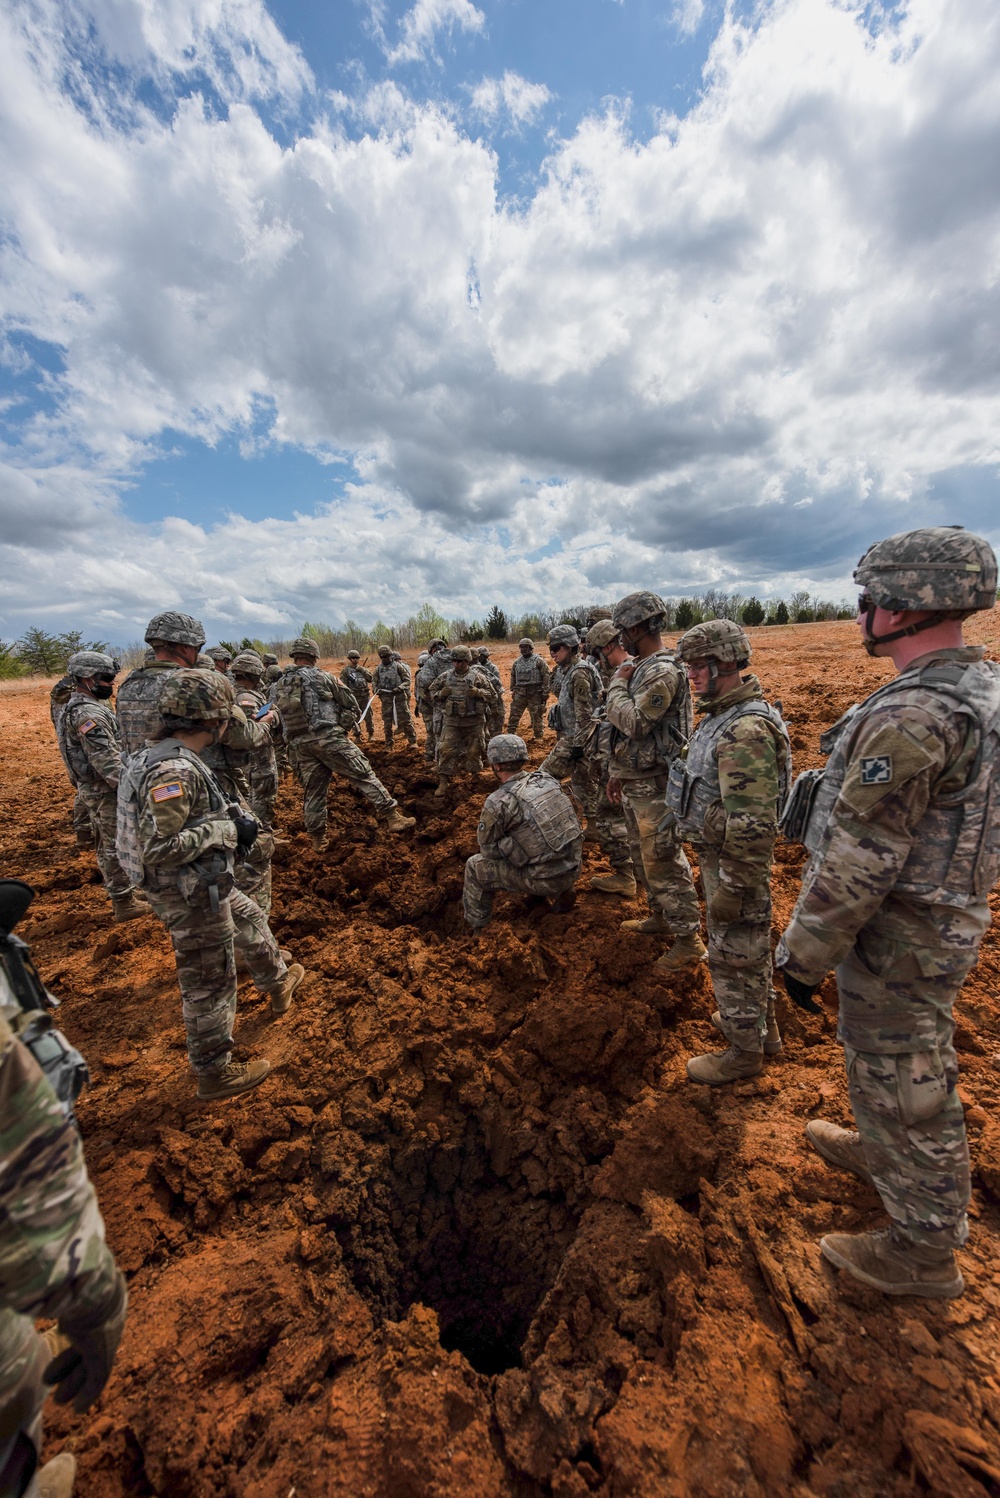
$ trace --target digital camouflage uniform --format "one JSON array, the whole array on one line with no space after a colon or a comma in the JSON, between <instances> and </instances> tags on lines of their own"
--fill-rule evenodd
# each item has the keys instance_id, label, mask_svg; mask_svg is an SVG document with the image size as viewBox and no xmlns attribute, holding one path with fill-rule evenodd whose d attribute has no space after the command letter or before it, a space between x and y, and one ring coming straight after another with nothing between
<instances>
[{"instance_id":1,"label":"digital camouflage uniform","mask_svg":"<svg viewBox=\"0 0 1000 1498\"><path fill-rule=\"evenodd\" d=\"M498 668L489 657L489 651L483 648L478 651L478 665L488 676L494 688L495 699L488 712L486 730L487 739L502 733L504 728L504 692L501 675Z\"/></svg>"},{"instance_id":2,"label":"digital camouflage uniform","mask_svg":"<svg viewBox=\"0 0 1000 1498\"><path fill-rule=\"evenodd\" d=\"M437 756L437 746L443 723L443 702L439 703L435 700L433 687L436 680L450 670L453 663L452 652L443 641L431 641L429 659L421 669L422 677L422 689L431 700L431 715L427 722L429 739L433 739L435 760Z\"/></svg>"},{"instance_id":3,"label":"digital camouflage uniform","mask_svg":"<svg viewBox=\"0 0 1000 1498\"><path fill-rule=\"evenodd\" d=\"M953 1005L991 920L987 897L1000 867L1000 749L1000 665L984 660L980 647L928 652L841 719L820 741L829 758L804 838L811 854L793 916L779 946L778 965L800 982L814 986L835 967L840 1001L839 1035L844 1047L851 1102L870 1172L895 1229L910 1244L949 1250L966 1242L969 1163L954 1041Z\"/></svg>"},{"instance_id":4,"label":"digital camouflage uniform","mask_svg":"<svg viewBox=\"0 0 1000 1498\"><path fill-rule=\"evenodd\" d=\"M95 835L96 857L106 891L112 900L126 896L130 888L130 880L118 862L115 850L117 811L117 788L121 770L121 755L116 718L110 704L77 691L70 698L61 717L58 733L63 756L79 795L83 798Z\"/></svg>"},{"instance_id":5,"label":"digital camouflage uniform","mask_svg":"<svg viewBox=\"0 0 1000 1498\"><path fill-rule=\"evenodd\" d=\"M543 715L550 687L550 672L543 659L532 649L526 656L521 652L511 665L509 681L511 696L507 727L507 733L516 734L525 711L529 714L533 739L536 743L542 740L544 733Z\"/></svg>"},{"instance_id":6,"label":"digital camouflage uniform","mask_svg":"<svg viewBox=\"0 0 1000 1498\"><path fill-rule=\"evenodd\" d=\"M374 673L358 662L350 662L341 669L340 679L353 694L358 705L358 725L356 736L359 744L361 740L362 720L370 741L375 736L374 718L374 709L365 713L371 694L371 684Z\"/></svg>"},{"instance_id":7,"label":"digital camouflage uniform","mask_svg":"<svg viewBox=\"0 0 1000 1498\"><path fill-rule=\"evenodd\" d=\"M489 795L484 804L478 828L479 853L467 859L464 881L463 908L466 922L475 930L481 929L490 919L496 889L555 898L572 889L580 873L583 835L571 803L551 776L541 770L516 774Z\"/></svg>"},{"instance_id":8,"label":"digital camouflage uniform","mask_svg":"<svg viewBox=\"0 0 1000 1498\"><path fill-rule=\"evenodd\" d=\"M550 682L550 690L557 692L557 702L552 711L557 733L556 743L540 767L557 780L569 779L572 792L579 806L589 818L596 814L598 795L598 770L590 754L593 715L600 702L600 675L592 662L574 655L569 661L556 668Z\"/></svg>"},{"instance_id":9,"label":"digital camouflage uniform","mask_svg":"<svg viewBox=\"0 0 1000 1498\"><path fill-rule=\"evenodd\" d=\"M470 665L467 674L461 674L451 665L446 672L435 679L430 689L435 711L440 713L441 726L437 742L437 761L439 774L443 781L463 772L476 773L481 769L485 750L484 731L489 710L495 699L494 689L487 675L477 665Z\"/></svg>"},{"instance_id":10,"label":"digital camouflage uniform","mask_svg":"<svg viewBox=\"0 0 1000 1498\"><path fill-rule=\"evenodd\" d=\"M85 848L94 847L95 837L86 803L79 787L77 787L71 815L72 823L78 846ZM65 674L53 687L50 693L50 715L59 743L59 727L63 712L75 688L74 678ZM72 772L64 757L64 763L73 784Z\"/></svg>"},{"instance_id":11,"label":"digital camouflage uniform","mask_svg":"<svg viewBox=\"0 0 1000 1498\"><path fill-rule=\"evenodd\" d=\"M236 700L222 741L206 747L199 756L216 778L227 804L236 804L256 817L262 828L256 840L247 853L234 852L234 880L236 888L254 900L266 917L270 915L272 896L271 860L274 848L274 837L253 804L252 775L254 757L263 749L270 750L267 731L249 717L259 704L255 700L258 695L238 688L235 693Z\"/></svg>"},{"instance_id":12,"label":"digital camouflage uniform","mask_svg":"<svg viewBox=\"0 0 1000 1498\"><path fill-rule=\"evenodd\" d=\"M414 679L415 714L423 719L425 732L424 759L425 764L433 764L436 760L436 748L437 738L434 725L434 706L430 691L430 684L436 674L433 669L429 669L433 657L427 653L421 656Z\"/></svg>"},{"instance_id":13,"label":"digital camouflage uniform","mask_svg":"<svg viewBox=\"0 0 1000 1498\"><path fill-rule=\"evenodd\" d=\"M725 1037L742 1051L761 1052L773 999L770 945L771 913L770 878L778 814L790 785L790 750L787 732L779 715L764 699L759 682L751 674L736 688L718 697L699 701L704 714L691 738L685 756L674 759L665 800L679 836L697 850L707 909L708 961ZM711 904L720 883L740 894L742 905L738 919L725 922L712 918Z\"/></svg>"}]
</instances>

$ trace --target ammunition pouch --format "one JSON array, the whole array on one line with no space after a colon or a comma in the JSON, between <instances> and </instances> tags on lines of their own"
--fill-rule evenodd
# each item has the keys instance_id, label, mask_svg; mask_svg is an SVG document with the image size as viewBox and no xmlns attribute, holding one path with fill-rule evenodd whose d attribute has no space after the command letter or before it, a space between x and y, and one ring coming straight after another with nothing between
<instances>
[{"instance_id":1,"label":"ammunition pouch","mask_svg":"<svg viewBox=\"0 0 1000 1498\"><path fill-rule=\"evenodd\" d=\"M819 769L809 769L800 773L794 782L784 809L780 816L778 824L783 835L790 842L804 844L812 810L823 779L823 771Z\"/></svg>"}]
</instances>

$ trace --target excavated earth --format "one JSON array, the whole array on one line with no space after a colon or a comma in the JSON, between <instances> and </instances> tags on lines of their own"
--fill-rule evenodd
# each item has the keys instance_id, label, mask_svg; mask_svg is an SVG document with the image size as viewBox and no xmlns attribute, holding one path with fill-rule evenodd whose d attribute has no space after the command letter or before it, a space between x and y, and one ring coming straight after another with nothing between
<instances>
[{"instance_id":1,"label":"excavated earth","mask_svg":"<svg viewBox=\"0 0 1000 1498\"><path fill-rule=\"evenodd\" d=\"M92 857L74 850L66 785L48 723L48 684L14 684L0 696L6 801L0 867L39 891L23 930L94 1078L78 1109L91 1173L132 1301L115 1373L98 1407L83 1417L52 1411L47 1452L74 1450L86 1498L157 1494L178 1498L494 1498L811 1494L839 1498L930 1493L969 1498L1000 1493L1000 1118L1000 952L994 928L959 1003L957 1040L974 1169L972 1236L960 1259L969 1289L957 1302L890 1301L843 1278L821 1260L816 1241L825 1230L864 1230L885 1221L874 1192L826 1167L803 1140L809 1118L850 1119L830 980L819 1020L778 1005L786 1049L758 1079L710 1092L685 1081L685 1058L716 1044L707 971L666 982L652 973L657 941L618 930L633 907L585 888L570 919L502 895L492 925L477 939L462 926L458 896L488 779L459 783L443 806L418 752L374 748L374 767L418 820L414 834L380 839L375 819L342 783L331 791L331 850L311 852L294 783L282 785L273 928L311 975L289 1013L275 1021L248 981L241 984L237 1045L272 1059L274 1074L251 1096L206 1108L194 1100L168 943L154 918L112 926ZM798 768L818 763L818 733L889 672L860 654L853 623L754 631L755 668L790 720ZM800 850L781 844L774 873L776 935L795 898ZM1000 619L981 616L972 634L993 647ZM587 873L603 868L599 848L586 844Z\"/></svg>"}]
</instances>

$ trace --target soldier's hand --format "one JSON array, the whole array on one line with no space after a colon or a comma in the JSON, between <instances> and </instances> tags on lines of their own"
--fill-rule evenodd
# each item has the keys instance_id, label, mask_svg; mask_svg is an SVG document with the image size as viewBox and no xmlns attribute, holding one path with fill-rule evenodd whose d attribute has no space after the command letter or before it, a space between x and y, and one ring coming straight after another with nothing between
<instances>
[{"instance_id":1,"label":"soldier's hand","mask_svg":"<svg viewBox=\"0 0 1000 1498\"><path fill-rule=\"evenodd\" d=\"M583 746L577 745L573 745L569 752L569 757L571 761L576 762L583 760L585 752Z\"/></svg>"},{"instance_id":2,"label":"soldier's hand","mask_svg":"<svg viewBox=\"0 0 1000 1498\"><path fill-rule=\"evenodd\" d=\"M713 921L718 924L730 924L737 921L741 915L743 899L741 891L730 886L720 883L713 894L709 908L709 913Z\"/></svg>"},{"instance_id":3,"label":"soldier's hand","mask_svg":"<svg viewBox=\"0 0 1000 1498\"><path fill-rule=\"evenodd\" d=\"M610 777L606 785L606 793L608 801L615 806L620 806L622 803L622 781Z\"/></svg>"},{"instance_id":4,"label":"soldier's hand","mask_svg":"<svg viewBox=\"0 0 1000 1498\"><path fill-rule=\"evenodd\" d=\"M239 807L234 805L229 808L229 814L237 830L237 849L240 854L245 854L250 851L257 839L260 829L259 825L256 819L251 813L245 812Z\"/></svg>"},{"instance_id":5,"label":"soldier's hand","mask_svg":"<svg viewBox=\"0 0 1000 1498\"><path fill-rule=\"evenodd\" d=\"M65 1404L71 1401L77 1413L83 1413L97 1399L109 1378L125 1324L128 1297L124 1276L117 1270L115 1282L104 1304L84 1320L60 1319L59 1330L70 1340L70 1346L56 1356L45 1368L43 1378L46 1383L55 1387L54 1397L57 1403Z\"/></svg>"},{"instance_id":6,"label":"soldier's hand","mask_svg":"<svg viewBox=\"0 0 1000 1498\"><path fill-rule=\"evenodd\" d=\"M799 1008L813 1015L823 1014L823 1009L813 998L813 994L818 990L819 984L809 985L795 978L782 969L781 974L787 994L793 1003Z\"/></svg>"},{"instance_id":7,"label":"soldier's hand","mask_svg":"<svg viewBox=\"0 0 1000 1498\"><path fill-rule=\"evenodd\" d=\"M621 663L615 673L615 677L628 681L633 673L636 664L633 661L629 660Z\"/></svg>"}]
</instances>

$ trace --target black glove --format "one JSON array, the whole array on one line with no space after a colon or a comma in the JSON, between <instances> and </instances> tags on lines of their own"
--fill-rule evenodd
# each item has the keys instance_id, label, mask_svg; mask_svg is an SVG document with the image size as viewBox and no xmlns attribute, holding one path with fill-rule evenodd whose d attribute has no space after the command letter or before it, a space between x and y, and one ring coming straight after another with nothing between
<instances>
[{"instance_id":1,"label":"black glove","mask_svg":"<svg viewBox=\"0 0 1000 1498\"><path fill-rule=\"evenodd\" d=\"M43 1373L44 1382L55 1387L54 1399L61 1405L72 1401L77 1414L86 1411L100 1395L110 1375L125 1323L128 1297L124 1276L117 1270L115 1282L104 1304L80 1322L61 1317L58 1328L72 1344L60 1353L48 1364Z\"/></svg>"},{"instance_id":2,"label":"black glove","mask_svg":"<svg viewBox=\"0 0 1000 1498\"><path fill-rule=\"evenodd\" d=\"M573 745L569 752L569 757L571 761L577 762L583 760L585 752L583 746Z\"/></svg>"},{"instance_id":3,"label":"black glove","mask_svg":"<svg viewBox=\"0 0 1000 1498\"><path fill-rule=\"evenodd\" d=\"M239 854L244 855L248 853L257 840L260 828L256 819L251 813L243 811L240 807L234 805L229 808L230 817L237 829L237 850Z\"/></svg>"},{"instance_id":4,"label":"black glove","mask_svg":"<svg viewBox=\"0 0 1000 1498\"><path fill-rule=\"evenodd\" d=\"M782 976L787 994L793 1003L799 1008L813 1015L818 1015L824 1012L821 1005L817 1004L812 997L820 985L809 985L804 983L782 970Z\"/></svg>"}]
</instances>

